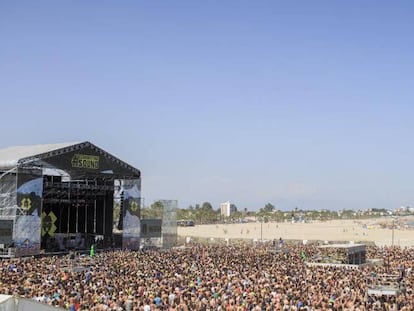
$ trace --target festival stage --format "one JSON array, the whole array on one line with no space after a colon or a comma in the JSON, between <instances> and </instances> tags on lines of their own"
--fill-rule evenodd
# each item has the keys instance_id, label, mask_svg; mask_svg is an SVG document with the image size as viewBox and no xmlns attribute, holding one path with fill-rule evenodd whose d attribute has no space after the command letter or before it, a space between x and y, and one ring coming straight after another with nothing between
<instances>
[{"instance_id":1,"label":"festival stage","mask_svg":"<svg viewBox=\"0 0 414 311\"><path fill-rule=\"evenodd\" d=\"M0 150L0 256L22 256L49 253L88 250L92 244L97 248L121 247L139 250L141 195L141 174L139 170L89 142L76 143L12 147ZM122 234L121 239L117 239L114 233L114 225ZM114 207L116 206L120 211L114 220Z\"/></svg>"}]
</instances>

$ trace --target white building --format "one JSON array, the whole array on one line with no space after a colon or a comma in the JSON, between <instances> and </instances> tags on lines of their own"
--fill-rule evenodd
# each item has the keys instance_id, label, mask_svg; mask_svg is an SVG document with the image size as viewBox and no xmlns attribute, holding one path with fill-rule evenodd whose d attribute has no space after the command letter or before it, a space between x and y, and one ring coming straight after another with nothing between
<instances>
[{"instance_id":1,"label":"white building","mask_svg":"<svg viewBox=\"0 0 414 311\"><path fill-rule=\"evenodd\" d=\"M222 203L220 205L221 216L226 217L233 215L231 214L237 211L237 207L229 201Z\"/></svg>"}]
</instances>

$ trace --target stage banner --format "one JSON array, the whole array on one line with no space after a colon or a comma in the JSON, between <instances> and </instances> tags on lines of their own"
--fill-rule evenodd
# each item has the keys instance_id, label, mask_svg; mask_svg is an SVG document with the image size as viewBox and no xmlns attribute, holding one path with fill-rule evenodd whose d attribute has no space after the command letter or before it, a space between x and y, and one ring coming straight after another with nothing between
<instances>
[{"instance_id":1,"label":"stage banner","mask_svg":"<svg viewBox=\"0 0 414 311\"><path fill-rule=\"evenodd\" d=\"M117 227L122 230L122 247L126 249L137 250L139 249L141 228L140 220L141 198L141 179L119 180L120 187L116 187L120 191L114 195L119 198L121 210L120 211L120 223Z\"/></svg>"},{"instance_id":2,"label":"stage banner","mask_svg":"<svg viewBox=\"0 0 414 311\"><path fill-rule=\"evenodd\" d=\"M0 177L1 181L0 192L0 216L9 216L14 218L16 214L17 198L16 199L17 187L17 178L14 172L13 173L5 174Z\"/></svg>"},{"instance_id":3,"label":"stage banner","mask_svg":"<svg viewBox=\"0 0 414 311\"><path fill-rule=\"evenodd\" d=\"M162 229L162 240L163 248L170 248L176 246L177 240L177 208L178 204L177 200L159 200L163 206Z\"/></svg>"},{"instance_id":4,"label":"stage banner","mask_svg":"<svg viewBox=\"0 0 414 311\"><path fill-rule=\"evenodd\" d=\"M41 218L42 200L43 184L42 169L35 169L19 168L17 178L17 202L18 208L16 212L15 230L15 234L14 238L16 250L16 256L22 256L40 254L41 228Z\"/></svg>"}]
</instances>

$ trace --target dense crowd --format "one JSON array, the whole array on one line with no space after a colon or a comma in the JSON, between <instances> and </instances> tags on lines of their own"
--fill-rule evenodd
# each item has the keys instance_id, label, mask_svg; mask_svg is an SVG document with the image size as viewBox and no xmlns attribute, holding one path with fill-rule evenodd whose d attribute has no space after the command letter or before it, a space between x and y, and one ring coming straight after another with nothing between
<instances>
[{"instance_id":1,"label":"dense crowd","mask_svg":"<svg viewBox=\"0 0 414 311\"><path fill-rule=\"evenodd\" d=\"M384 247L368 247L367 258L382 258L385 264L358 268L315 266L305 264L320 251L315 245L285 245L259 244L261 245L213 246L194 245L167 250L127 251L110 251L98 253L93 257L83 255L55 257L4 259L0 262L0 293L24 297L70 310L183 310L333 310L413 310L414 301L412 269L414 254L414 248ZM401 289L398 295L375 297L367 297L366 277L384 273L399 275Z\"/></svg>"}]
</instances>

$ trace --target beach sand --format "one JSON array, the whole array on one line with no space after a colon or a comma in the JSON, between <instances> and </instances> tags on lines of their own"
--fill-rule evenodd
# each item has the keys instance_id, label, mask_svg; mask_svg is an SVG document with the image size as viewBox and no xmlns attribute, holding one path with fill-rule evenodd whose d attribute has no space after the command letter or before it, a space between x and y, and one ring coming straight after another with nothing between
<instances>
[{"instance_id":1,"label":"beach sand","mask_svg":"<svg viewBox=\"0 0 414 311\"><path fill-rule=\"evenodd\" d=\"M226 239L272 240L281 238L285 240L292 240L352 242L373 242L377 245L398 245L403 247L408 246L414 246L414 230L398 227L392 230L391 219L380 218L378 219L346 220L334 220L323 222L299 223L277 223L273 222L265 223L255 222L232 224L197 225L193 227L178 227L178 235L182 237L198 237L203 238ZM380 228L380 223L387 223L390 228Z\"/></svg>"}]
</instances>

